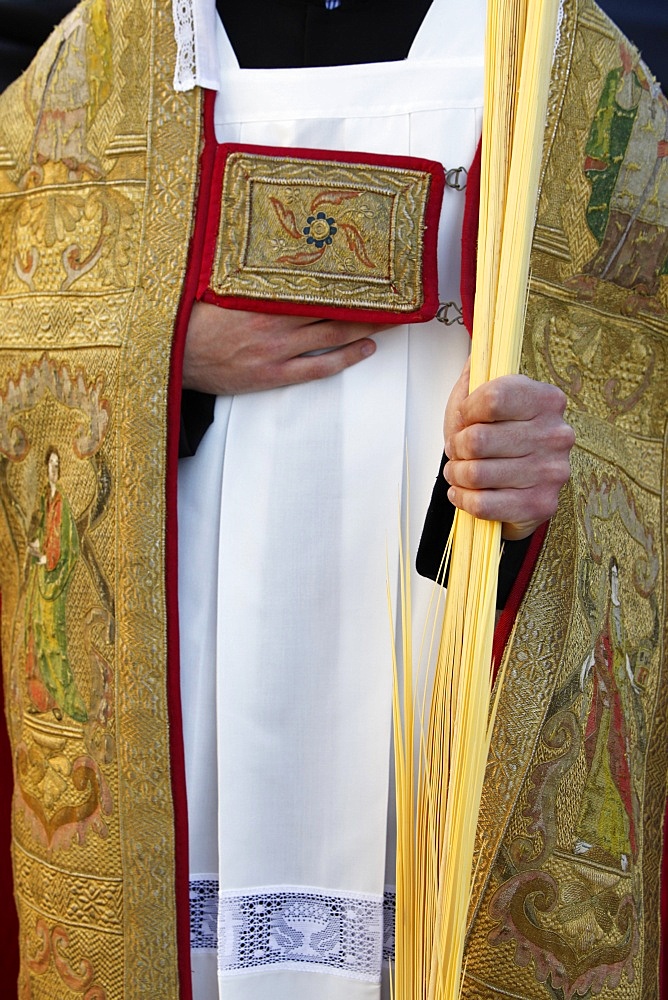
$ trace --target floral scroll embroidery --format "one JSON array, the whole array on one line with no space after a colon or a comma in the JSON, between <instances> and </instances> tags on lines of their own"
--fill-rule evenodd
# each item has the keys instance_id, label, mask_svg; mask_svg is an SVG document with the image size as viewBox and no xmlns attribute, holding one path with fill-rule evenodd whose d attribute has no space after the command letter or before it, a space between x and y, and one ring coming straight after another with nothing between
<instances>
[{"instance_id":1,"label":"floral scroll embroidery","mask_svg":"<svg viewBox=\"0 0 668 1000\"><path fill-rule=\"evenodd\" d=\"M70 938L65 928L58 926L49 927L45 919L39 918L36 924L35 930L39 943L39 949L27 963L30 970L35 976L43 976L48 973L52 965L62 983L69 991L81 995L84 1000L107 1000L108 994L104 988L95 982L95 972L90 961L83 958L75 969L65 953L70 946ZM20 985L20 1000L30 1000L33 996L29 977L24 976Z\"/></svg>"},{"instance_id":2,"label":"floral scroll embroidery","mask_svg":"<svg viewBox=\"0 0 668 1000\"><path fill-rule=\"evenodd\" d=\"M6 201L2 226L6 237L0 251L0 288L6 291L41 292L68 291L93 270L97 287L126 286L129 249L136 212L129 189L108 182L109 160L105 147L92 141L101 111L111 96L114 74L107 0L87 0L69 14L40 51L23 80L25 106L33 122L32 142L12 182L14 197Z\"/></svg>"},{"instance_id":3,"label":"floral scroll embroidery","mask_svg":"<svg viewBox=\"0 0 668 1000\"><path fill-rule=\"evenodd\" d=\"M276 262L302 266L307 266L321 259L329 247L333 246L334 238L340 229L343 233L348 247L359 262L369 269L375 269L376 265L369 257L366 242L352 218L338 223L335 217L317 209L322 205L331 205L338 206L349 200L358 198L362 192L353 190L334 191L326 190L318 193L312 201L306 223L300 231L293 211L274 196L270 200L282 228L294 240L304 241L309 248L289 254L282 254L276 258Z\"/></svg>"}]
</instances>

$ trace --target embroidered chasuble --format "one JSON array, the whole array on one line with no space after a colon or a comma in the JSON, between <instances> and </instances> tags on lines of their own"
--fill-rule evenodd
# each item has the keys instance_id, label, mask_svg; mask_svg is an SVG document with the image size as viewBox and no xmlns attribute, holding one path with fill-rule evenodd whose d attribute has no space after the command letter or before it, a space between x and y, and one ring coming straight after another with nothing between
<instances>
[{"instance_id":1,"label":"embroidered chasuble","mask_svg":"<svg viewBox=\"0 0 668 1000\"><path fill-rule=\"evenodd\" d=\"M218 67L220 94L174 90L176 55L171 3L164 0L85 0L52 35L27 73L0 97L0 558L2 682L8 743L0 793L19 928L6 933L3 948L20 952L17 986L6 982L3 995L38 1000L380 999L383 960L392 957L392 822L385 861L390 749L391 640L374 609L385 602L385 538L395 587L397 499L404 485L404 442L408 437L415 543L439 460L440 413L467 350L463 327L436 322L380 333L377 354L340 379L216 402L215 419L194 457L177 473L182 353L216 186L212 165L217 141L342 149L434 157L452 171L441 214L439 290L447 312L470 315L476 185L472 169L466 195L459 189L480 135L481 2L449 66L464 95L456 111L423 79L418 62L438 64L450 0L436 0L406 62L360 68L357 126L338 123L337 100L354 121L354 86L307 88L277 76L277 111L253 106L253 88L232 63ZM496 644L507 660L481 810L463 997L666 999L660 976L668 750L665 646L668 270L668 104L636 51L590 0L565 0L555 54L522 363L526 374L561 386L578 440L558 513L534 539L499 625ZM260 543L297 525L301 527L282 563L266 565ZM323 547L314 509L326 495L324 512L342 543ZM387 446L373 420L388 401L399 411ZM269 468L263 450L290 437L293 445ZM325 636L311 609L340 609ZM376 450L390 472L380 480L366 456ZM346 604L348 586L361 589L359 617ZM467 203L460 297L458 248ZM287 94L294 128L278 115ZM388 119L381 139L370 118ZM230 44L217 27L217 52Z\"/></svg>"}]
</instances>

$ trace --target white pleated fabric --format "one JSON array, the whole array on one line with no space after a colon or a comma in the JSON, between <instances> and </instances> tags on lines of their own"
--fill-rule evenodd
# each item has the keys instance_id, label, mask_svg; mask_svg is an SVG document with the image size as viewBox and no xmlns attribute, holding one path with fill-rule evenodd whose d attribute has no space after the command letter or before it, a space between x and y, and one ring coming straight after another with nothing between
<instances>
[{"instance_id":1,"label":"white pleated fabric","mask_svg":"<svg viewBox=\"0 0 668 1000\"><path fill-rule=\"evenodd\" d=\"M382 955L390 949L394 844L390 787L392 666L386 579L396 601L400 507L406 504L405 453L410 464L412 549L414 553L441 453L443 409L469 349L465 329L434 322L379 333L375 356L326 381L216 400L215 420L194 456L179 463L181 646L192 891L194 989L198 1000L380 1000ZM434 0L406 61L361 66L278 70L241 70L220 22L215 26L220 89L215 114L217 140L430 157L452 169L471 164L481 129L485 0L467 3L465 18L458 0ZM460 245L464 195L446 188L439 237L439 290L442 302L459 301ZM423 623L433 586L414 578L415 622Z\"/></svg>"}]
</instances>

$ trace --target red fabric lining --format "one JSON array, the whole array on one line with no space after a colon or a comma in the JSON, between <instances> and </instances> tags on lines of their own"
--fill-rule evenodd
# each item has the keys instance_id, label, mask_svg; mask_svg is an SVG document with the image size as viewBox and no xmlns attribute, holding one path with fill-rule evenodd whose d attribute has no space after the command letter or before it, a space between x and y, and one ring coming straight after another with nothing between
<instances>
[{"instance_id":1,"label":"red fabric lining","mask_svg":"<svg viewBox=\"0 0 668 1000\"><path fill-rule=\"evenodd\" d=\"M519 573L514 583L504 609L497 624L494 635L492 655L493 674L495 678L520 605L529 584L548 529L548 523L544 523L534 532Z\"/></svg>"},{"instance_id":2,"label":"red fabric lining","mask_svg":"<svg viewBox=\"0 0 668 1000\"><path fill-rule=\"evenodd\" d=\"M667 1000L668 996L668 798L667 798L663 829L663 858L661 884L659 933L660 950L659 967L659 994L660 1000Z\"/></svg>"},{"instance_id":3,"label":"red fabric lining","mask_svg":"<svg viewBox=\"0 0 668 1000\"><path fill-rule=\"evenodd\" d=\"M205 229L200 279L196 298L221 307L257 311L270 314L304 315L319 318L394 324L423 322L434 318L438 307L437 245L439 219L445 182L444 171L440 163L416 157L392 156L365 153L239 144L216 144L208 216ZM236 152L246 152L261 156L291 157L295 158L421 170L432 175L424 218L423 276L424 300L422 306L415 311L402 313L382 310L253 298L244 296L221 296L209 287L213 269L220 218L224 170L228 156Z\"/></svg>"},{"instance_id":4,"label":"red fabric lining","mask_svg":"<svg viewBox=\"0 0 668 1000\"><path fill-rule=\"evenodd\" d=\"M11 809L13 789L13 778L12 757L4 705L4 695L2 679L2 660L0 654L0 903L2 915L0 926L2 944L0 946L0 981L3 985L3 995L12 1000L18 996L18 981L20 964L19 953L19 926L14 897L11 851Z\"/></svg>"},{"instance_id":5,"label":"red fabric lining","mask_svg":"<svg viewBox=\"0 0 668 1000\"><path fill-rule=\"evenodd\" d=\"M378 310L328 306L288 300L253 299L237 296L220 296L208 289L197 298L201 301L223 308L250 311L276 315L308 316L318 319L328 319L361 323L392 324L412 324L430 321L436 314L438 303L432 303L430 310L413 313L400 314L396 312L386 313Z\"/></svg>"},{"instance_id":6,"label":"red fabric lining","mask_svg":"<svg viewBox=\"0 0 668 1000\"><path fill-rule=\"evenodd\" d=\"M461 245L462 249L461 275L460 284L462 303L462 316L467 329L472 335L475 296L478 241L481 171L481 144L479 144L473 161L468 171Z\"/></svg>"},{"instance_id":7,"label":"red fabric lining","mask_svg":"<svg viewBox=\"0 0 668 1000\"><path fill-rule=\"evenodd\" d=\"M195 300L209 203L215 144L213 129L214 92L205 91L203 104L204 144L200 162L195 220L189 251L185 282L176 319L172 349L168 403L166 499L166 581L168 673L167 679L170 726L171 774L175 821L175 867L180 1000L192 1000L190 945L188 822L181 706L178 607L178 563L177 492L183 357L190 312Z\"/></svg>"}]
</instances>

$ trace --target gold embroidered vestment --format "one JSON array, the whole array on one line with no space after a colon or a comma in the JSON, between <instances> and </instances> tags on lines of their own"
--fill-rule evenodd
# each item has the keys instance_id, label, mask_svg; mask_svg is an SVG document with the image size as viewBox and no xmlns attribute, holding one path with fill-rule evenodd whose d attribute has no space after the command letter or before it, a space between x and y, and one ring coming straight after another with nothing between
<instances>
[{"instance_id":1,"label":"gold embroidered vestment","mask_svg":"<svg viewBox=\"0 0 668 1000\"><path fill-rule=\"evenodd\" d=\"M178 881L173 750L178 741L169 610L174 608L172 494L175 456L168 446L172 338L186 273L197 191L201 131L200 94L175 94L172 13L168 0L85 0L56 30L27 73L0 98L0 566L3 680L14 780L12 819L14 882L21 927L20 997L38 1000L166 1000L185 995L179 967ZM637 1000L658 997L659 903L666 791L666 459L668 396L668 105L636 53L590 0L566 0L554 68L523 359L524 371L563 388L578 438L571 474L513 628L479 825L479 853L463 996L467 998L601 996Z\"/></svg>"}]
</instances>

